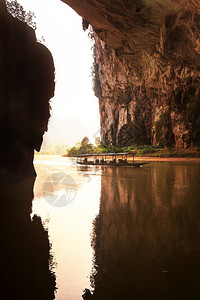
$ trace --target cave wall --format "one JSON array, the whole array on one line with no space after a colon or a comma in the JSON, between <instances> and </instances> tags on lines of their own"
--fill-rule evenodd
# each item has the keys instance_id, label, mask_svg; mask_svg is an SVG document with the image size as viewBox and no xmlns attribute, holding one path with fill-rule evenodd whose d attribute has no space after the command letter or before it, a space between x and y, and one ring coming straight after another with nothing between
<instances>
[{"instance_id":1,"label":"cave wall","mask_svg":"<svg viewBox=\"0 0 200 300\"><path fill-rule=\"evenodd\" d=\"M7 11L4 1L0 0L0 146L0 236L1 240L0 261L2 278L0 285L0 298L7 300L29 299L33 300L37 299L46 300L54 299L55 283L55 277L49 265L51 259L50 252L51 246L48 239L48 234L44 229L39 217L30 218L30 214L32 210L33 190L36 174L33 164L34 149L39 151L42 141L42 137L47 128L48 120L50 115L49 108L49 101L54 93L54 66L51 54L44 46L36 42L34 30L24 23L12 17Z\"/></svg>"},{"instance_id":2,"label":"cave wall","mask_svg":"<svg viewBox=\"0 0 200 300\"><path fill-rule=\"evenodd\" d=\"M7 11L4 1L0 1L0 63L1 67L0 78L0 139L1 143L0 154L0 171L1 181L0 185L5 189L11 191L11 185L22 182L31 178L34 180L36 174L33 165L33 160L34 150L39 151L44 133L47 129L48 121L50 116L49 101L54 95L54 68L53 59L48 49L39 43L37 43L34 30L26 24L11 16ZM23 215L30 215L32 198L25 210ZM32 190L29 194L33 197ZM19 206L23 203L19 200ZM16 201L12 204L15 205Z\"/></svg>"},{"instance_id":3,"label":"cave wall","mask_svg":"<svg viewBox=\"0 0 200 300\"><path fill-rule=\"evenodd\" d=\"M99 104L101 123L101 140L107 144L114 145L145 144L149 143L167 146L186 147L195 147L200 145L200 101L199 86L200 64L200 6L199 1L191 0L187 1L183 0L170 1L158 0L152 1L146 0L130 1L126 0L110 1L84 0L80 2L73 0L62 0L74 9L83 17L85 30L90 23L93 27L96 47L96 93L99 99Z\"/></svg>"}]
</instances>

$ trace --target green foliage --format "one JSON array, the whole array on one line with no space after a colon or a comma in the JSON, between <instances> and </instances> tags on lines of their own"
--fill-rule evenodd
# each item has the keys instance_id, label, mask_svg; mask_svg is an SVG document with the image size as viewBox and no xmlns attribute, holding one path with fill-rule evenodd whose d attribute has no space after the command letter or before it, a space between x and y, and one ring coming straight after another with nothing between
<instances>
[{"instance_id":1,"label":"green foliage","mask_svg":"<svg viewBox=\"0 0 200 300\"><path fill-rule=\"evenodd\" d=\"M101 144L100 137L96 137L95 140L95 144L96 146L100 146Z\"/></svg>"},{"instance_id":2,"label":"green foliage","mask_svg":"<svg viewBox=\"0 0 200 300\"><path fill-rule=\"evenodd\" d=\"M115 147L104 145L106 144L101 144L95 147L93 144L92 152L88 152L82 153L81 147L82 143L83 142L79 142L76 147L73 147L67 150L67 156L76 156L79 154L94 153L98 154L105 153L114 153L129 152L133 152L136 156L141 157L161 157L165 158L178 157L176 158L183 157L200 157L200 152L198 151L191 151L183 149L176 149L169 147L167 147L163 148L159 146L149 145L143 145L137 146L133 145L124 147L115 146ZM91 150L90 148L89 151Z\"/></svg>"},{"instance_id":3,"label":"green foliage","mask_svg":"<svg viewBox=\"0 0 200 300\"><path fill-rule=\"evenodd\" d=\"M81 142L76 143L76 146L75 146L71 148L67 149L67 156L71 156L70 157L79 155L80 154L93 153L94 147L94 145L89 142L89 138L88 137L84 137Z\"/></svg>"},{"instance_id":4,"label":"green foliage","mask_svg":"<svg viewBox=\"0 0 200 300\"><path fill-rule=\"evenodd\" d=\"M76 156L80 153L78 153L78 150L75 146L69 149L67 149L67 156L72 157Z\"/></svg>"},{"instance_id":5,"label":"green foliage","mask_svg":"<svg viewBox=\"0 0 200 300\"><path fill-rule=\"evenodd\" d=\"M89 138L88 137L84 137L81 142L81 146L84 146L82 147L86 146L89 142Z\"/></svg>"},{"instance_id":6,"label":"green foliage","mask_svg":"<svg viewBox=\"0 0 200 300\"><path fill-rule=\"evenodd\" d=\"M94 149L93 143L92 145L89 141L89 138L88 137L84 137L81 142L81 145L79 149L79 154L92 153L93 153L93 147Z\"/></svg>"},{"instance_id":7,"label":"green foliage","mask_svg":"<svg viewBox=\"0 0 200 300\"><path fill-rule=\"evenodd\" d=\"M142 156L140 155L149 154L155 153L157 152L159 147L158 146L148 145L145 145L137 147L137 155Z\"/></svg>"},{"instance_id":8,"label":"green foliage","mask_svg":"<svg viewBox=\"0 0 200 300\"><path fill-rule=\"evenodd\" d=\"M100 143L100 144L95 146L86 141L85 137L81 142L76 143L76 146L73 147L69 149L67 149L67 156L76 156L80 154L84 154L91 153L95 154L108 153L114 153L127 152L131 152L136 150L139 149L139 147L135 146L119 147L121 146L108 146L104 144ZM145 146L140 146L140 150L144 147ZM147 146L150 147L154 147L152 146Z\"/></svg>"},{"instance_id":9,"label":"green foliage","mask_svg":"<svg viewBox=\"0 0 200 300\"><path fill-rule=\"evenodd\" d=\"M36 15L32 12L31 11L27 12L24 10L23 6L18 3L17 0L8 1L8 0L6 1L6 5L9 13L14 17L19 19L21 21L26 23L35 30L37 29L35 20L34 22L35 16Z\"/></svg>"}]
</instances>

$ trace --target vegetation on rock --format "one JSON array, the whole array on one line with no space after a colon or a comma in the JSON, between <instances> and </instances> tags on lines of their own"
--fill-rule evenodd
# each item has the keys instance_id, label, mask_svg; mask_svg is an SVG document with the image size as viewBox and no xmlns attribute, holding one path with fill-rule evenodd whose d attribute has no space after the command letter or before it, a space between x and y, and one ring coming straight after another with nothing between
<instances>
[{"instance_id":1,"label":"vegetation on rock","mask_svg":"<svg viewBox=\"0 0 200 300\"><path fill-rule=\"evenodd\" d=\"M90 38L92 42L92 46L93 62L91 69L92 83L92 88L94 92L96 97L101 97L102 95L101 85L99 75L99 66L97 62L96 51L96 45L94 35L93 29L92 31L91 27L88 35Z\"/></svg>"},{"instance_id":2,"label":"vegetation on rock","mask_svg":"<svg viewBox=\"0 0 200 300\"><path fill-rule=\"evenodd\" d=\"M35 19L35 15L34 13L30 11L26 12L23 7L23 6L18 3L17 0L8 1L8 0L6 1L6 5L9 13L14 17L19 19L21 21L26 23L35 30L37 29Z\"/></svg>"},{"instance_id":3,"label":"vegetation on rock","mask_svg":"<svg viewBox=\"0 0 200 300\"><path fill-rule=\"evenodd\" d=\"M142 145L138 146L134 145L127 146L121 147L123 146L110 146L99 142L99 138L95 141L95 145L90 143L88 138L86 136L82 141L77 143L74 147L67 149L67 154L62 156L67 157L74 157L80 154L90 154L113 153L132 152L136 155L134 156L143 157L159 157L168 158L173 157L178 158L185 157L189 158L200 157L200 151L198 150L180 149L175 149L171 147L165 147L149 145Z\"/></svg>"}]
</instances>

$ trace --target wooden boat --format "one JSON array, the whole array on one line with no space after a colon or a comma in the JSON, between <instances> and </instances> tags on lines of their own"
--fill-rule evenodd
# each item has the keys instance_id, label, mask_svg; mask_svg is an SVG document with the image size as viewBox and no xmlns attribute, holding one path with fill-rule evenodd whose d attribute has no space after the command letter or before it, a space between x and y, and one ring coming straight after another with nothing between
<instances>
[{"instance_id":1,"label":"wooden boat","mask_svg":"<svg viewBox=\"0 0 200 300\"><path fill-rule=\"evenodd\" d=\"M83 165L94 165L113 166L129 166L140 167L143 165L148 164L145 162L135 162L134 159L134 153L126 152L122 153L112 153L92 154L81 154L77 156L77 163Z\"/></svg>"}]
</instances>

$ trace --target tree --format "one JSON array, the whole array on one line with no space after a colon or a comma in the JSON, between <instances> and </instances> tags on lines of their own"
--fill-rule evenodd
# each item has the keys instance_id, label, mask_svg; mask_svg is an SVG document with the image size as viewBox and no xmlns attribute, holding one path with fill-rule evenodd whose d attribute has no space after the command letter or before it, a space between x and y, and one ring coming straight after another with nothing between
<instances>
[{"instance_id":1,"label":"tree","mask_svg":"<svg viewBox=\"0 0 200 300\"><path fill-rule=\"evenodd\" d=\"M79 149L80 154L91 153L93 152L93 145L89 142L89 138L88 137L84 137L81 142L81 147Z\"/></svg>"},{"instance_id":2,"label":"tree","mask_svg":"<svg viewBox=\"0 0 200 300\"><path fill-rule=\"evenodd\" d=\"M68 150L67 151L67 156L72 156L70 157L77 156L79 154L78 151L79 150L75 147L73 147Z\"/></svg>"},{"instance_id":3,"label":"tree","mask_svg":"<svg viewBox=\"0 0 200 300\"><path fill-rule=\"evenodd\" d=\"M101 144L100 137L96 137L95 140L95 145L98 146Z\"/></svg>"},{"instance_id":4,"label":"tree","mask_svg":"<svg viewBox=\"0 0 200 300\"><path fill-rule=\"evenodd\" d=\"M76 156L80 154L87 154L94 153L94 152L96 149L92 143L91 144L88 137L84 137L81 142L77 142L75 146L71 148L67 149L67 156Z\"/></svg>"},{"instance_id":5,"label":"tree","mask_svg":"<svg viewBox=\"0 0 200 300\"><path fill-rule=\"evenodd\" d=\"M79 140L78 142L76 142L75 146L78 150L81 146L81 142Z\"/></svg>"},{"instance_id":6,"label":"tree","mask_svg":"<svg viewBox=\"0 0 200 300\"><path fill-rule=\"evenodd\" d=\"M35 30L37 29L36 24L35 20L34 22L35 16L36 15L32 12L31 11L27 12L24 10L23 6L18 3L17 0L14 0L10 1L6 0L6 4L8 11L13 17L17 18L21 21L26 23Z\"/></svg>"},{"instance_id":7,"label":"tree","mask_svg":"<svg viewBox=\"0 0 200 300\"><path fill-rule=\"evenodd\" d=\"M84 137L81 142L81 146L86 146L89 142L89 138L88 137Z\"/></svg>"}]
</instances>

